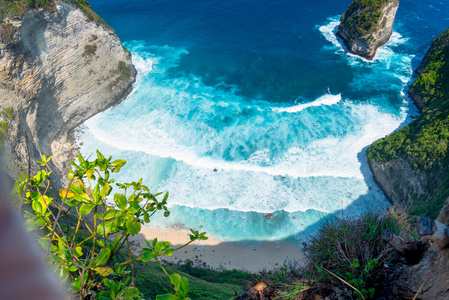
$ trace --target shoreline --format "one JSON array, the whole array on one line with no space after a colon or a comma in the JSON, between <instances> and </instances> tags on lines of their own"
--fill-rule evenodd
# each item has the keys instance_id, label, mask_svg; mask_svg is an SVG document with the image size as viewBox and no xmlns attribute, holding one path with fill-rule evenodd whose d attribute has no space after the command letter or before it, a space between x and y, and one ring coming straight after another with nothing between
<instances>
[{"instance_id":1,"label":"shoreline","mask_svg":"<svg viewBox=\"0 0 449 300\"><path fill-rule=\"evenodd\" d=\"M207 241L196 241L182 249L178 250L171 257L160 257L162 262L177 265L190 260L195 266L217 270L229 270L236 269L252 273L257 273L263 270L271 270L282 267L284 263L298 266L306 264L306 258L304 253L300 246L293 242L285 241L243 241L233 242L221 241L213 237L209 237ZM132 238L133 250L139 250L143 247L146 247L145 240L150 241L157 237L159 241L170 241L173 246L181 246L189 241L189 231L185 230L162 229L144 226L139 234Z\"/></svg>"}]
</instances>

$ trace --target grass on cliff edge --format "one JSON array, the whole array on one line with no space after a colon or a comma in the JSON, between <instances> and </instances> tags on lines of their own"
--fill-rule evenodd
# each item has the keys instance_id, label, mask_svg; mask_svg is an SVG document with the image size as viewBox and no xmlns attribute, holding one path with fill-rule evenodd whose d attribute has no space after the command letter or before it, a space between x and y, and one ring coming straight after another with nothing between
<instances>
[{"instance_id":1,"label":"grass on cliff edge","mask_svg":"<svg viewBox=\"0 0 449 300\"><path fill-rule=\"evenodd\" d=\"M33 8L37 9L41 8L48 12L53 12L55 9L55 2L52 0L0 0L0 17L2 20L6 17L12 18L19 17L23 15L27 9Z\"/></svg>"},{"instance_id":2,"label":"grass on cliff edge","mask_svg":"<svg viewBox=\"0 0 449 300\"><path fill-rule=\"evenodd\" d=\"M42 9L48 12L55 12L55 4L54 0L0 0L0 17L2 21L6 17L13 18L22 16L27 9ZM78 7L88 18L98 23L104 24L109 27L104 20L99 17L92 9L90 5L87 0L67 0Z\"/></svg>"},{"instance_id":3,"label":"grass on cliff edge","mask_svg":"<svg viewBox=\"0 0 449 300\"><path fill-rule=\"evenodd\" d=\"M232 299L235 295L243 292L244 286L246 280L241 280L239 284L233 283L228 283L236 280L229 276L237 272L242 276L249 279L250 275L236 270L232 271L218 271L208 270L209 274L213 273L214 281L209 281L200 277L196 277L181 271L181 268L172 266L164 266L169 274L177 273L188 279L190 287L189 297L192 299ZM172 291L172 286L167 277L156 263L137 263L135 266L137 273L141 272L136 281L136 286L143 295L149 299L155 299L156 295L166 294Z\"/></svg>"},{"instance_id":4,"label":"grass on cliff edge","mask_svg":"<svg viewBox=\"0 0 449 300\"><path fill-rule=\"evenodd\" d=\"M355 287L362 293L365 299L374 299L390 295L396 274L393 270L397 262L401 260L391 246L383 241L381 237L384 230L388 230L407 240L415 239L412 223L412 218L406 213L399 213L392 208L384 215L374 215L369 213L357 219L347 218L331 220L322 227L317 235L313 237L307 248L309 262L307 266L298 268L294 266L283 265L278 271L265 272L252 280L252 284L263 281L268 284L268 288L263 290L264 296L270 299L322 299L328 297L332 299L361 299L360 294L335 277L335 275L341 278ZM254 288L248 287L244 296L235 298L238 300L258 299Z\"/></svg>"}]
</instances>

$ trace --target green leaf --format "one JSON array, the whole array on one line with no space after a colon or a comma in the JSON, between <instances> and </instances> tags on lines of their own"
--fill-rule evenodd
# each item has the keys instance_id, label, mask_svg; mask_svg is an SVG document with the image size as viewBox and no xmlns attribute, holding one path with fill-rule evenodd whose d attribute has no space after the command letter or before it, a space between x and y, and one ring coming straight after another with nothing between
<instances>
[{"instance_id":1,"label":"green leaf","mask_svg":"<svg viewBox=\"0 0 449 300\"><path fill-rule=\"evenodd\" d=\"M39 215L43 214L42 213L42 205L37 201L33 201L32 206L33 210Z\"/></svg>"},{"instance_id":2,"label":"green leaf","mask_svg":"<svg viewBox=\"0 0 449 300\"><path fill-rule=\"evenodd\" d=\"M78 267L74 265L71 266L67 269L71 272L74 272L78 270Z\"/></svg>"},{"instance_id":3,"label":"green leaf","mask_svg":"<svg viewBox=\"0 0 449 300\"><path fill-rule=\"evenodd\" d=\"M130 209L131 207L130 212L131 210L133 214L134 213L140 209L140 208L139 204L136 198L135 200L134 200L130 202L129 203Z\"/></svg>"},{"instance_id":4,"label":"green leaf","mask_svg":"<svg viewBox=\"0 0 449 300\"><path fill-rule=\"evenodd\" d=\"M145 213L144 215L144 219L145 223L150 223L150 218L148 213Z\"/></svg>"},{"instance_id":5,"label":"green leaf","mask_svg":"<svg viewBox=\"0 0 449 300\"><path fill-rule=\"evenodd\" d=\"M160 242L161 247L161 251L163 251L167 249L171 246L171 243L166 241L161 241L163 242Z\"/></svg>"},{"instance_id":6,"label":"green leaf","mask_svg":"<svg viewBox=\"0 0 449 300\"><path fill-rule=\"evenodd\" d=\"M169 192L165 192L167 193L165 194L162 202L165 203L167 203L167 200L169 196Z\"/></svg>"},{"instance_id":7,"label":"green leaf","mask_svg":"<svg viewBox=\"0 0 449 300\"><path fill-rule=\"evenodd\" d=\"M109 194L111 190L111 189L108 183L104 183L106 184L101 188L100 194L101 198L102 199L106 198Z\"/></svg>"},{"instance_id":8,"label":"green leaf","mask_svg":"<svg viewBox=\"0 0 449 300\"><path fill-rule=\"evenodd\" d=\"M38 228L39 226L35 220L33 219L28 219L25 223L26 228L28 231L32 231Z\"/></svg>"},{"instance_id":9,"label":"green leaf","mask_svg":"<svg viewBox=\"0 0 449 300\"><path fill-rule=\"evenodd\" d=\"M127 204L127 200L125 196L121 194L116 193L115 195L114 193L114 200L117 205L118 208L123 211L126 210Z\"/></svg>"},{"instance_id":10,"label":"green leaf","mask_svg":"<svg viewBox=\"0 0 449 300\"><path fill-rule=\"evenodd\" d=\"M113 224L113 220L111 221L106 221L103 226L103 223L98 224L97 227L97 233L101 235L108 234L112 229L114 222Z\"/></svg>"},{"instance_id":11,"label":"green leaf","mask_svg":"<svg viewBox=\"0 0 449 300\"><path fill-rule=\"evenodd\" d=\"M142 248L143 252L141 256L141 260L144 262L146 262L158 256L154 253L154 252L147 248Z\"/></svg>"},{"instance_id":12,"label":"green leaf","mask_svg":"<svg viewBox=\"0 0 449 300\"><path fill-rule=\"evenodd\" d=\"M96 149L97 158L100 160L104 160L105 159L103 155L97 150Z\"/></svg>"},{"instance_id":13,"label":"green leaf","mask_svg":"<svg viewBox=\"0 0 449 300\"><path fill-rule=\"evenodd\" d=\"M104 285L109 288L112 289L114 289L115 285L113 281L106 278L104 280Z\"/></svg>"},{"instance_id":14,"label":"green leaf","mask_svg":"<svg viewBox=\"0 0 449 300\"><path fill-rule=\"evenodd\" d=\"M141 225L140 222L137 222L133 220L131 221L126 222L126 228L128 229L129 233L134 235L139 233L141 229Z\"/></svg>"},{"instance_id":15,"label":"green leaf","mask_svg":"<svg viewBox=\"0 0 449 300\"><path fill-rule=\"evenodd\" d=\"M104 214L99 214L99 218L103 218L103 216L105 220L107 220L117 217L119 214L120 216L120 211L114 209L110 209Z\"/></svg>"},{"instance_id":16,"label":"green leaf","mask_svg":"<svg viewBox=\"0 0 449 300\"><path fill-rule=\"evenodd\" d=\"M78 258L79 257L83 255L82 248L83 247L79 246L78 247L77 246L75 250L75 254Z\"/></svg>"},{"instance_id":17,"label":"green leaf","mask_svg":"<svg viewBox=\"0 0 449 300\"><path fill-rule=\"evenodd\" d=\"M101 201L100 194L100 189L98 183L93 190L92 192L94 203L97 204Z\"/></svg>"},{"instance_id":18,"label":"green leaf","mask_svg":"<svg viewBox=\"0 0 449 300\"><path fill-rule=\"evenodd\" d=\"M47 225L47 221L46 221L42 218L40 218L36 220L36 224L39 226L43 227L43 226Z\"/></svg>"},{"instance_id":19,"label":"green leaf","mask_svg":"<svg viewBox=\"0 0 449 300\"><path fill-rule=\"evenodd\" d=\"M91 269L93 270L99 274L104 277L106 277L110 275L114 274L114 270L112 268L108 267L98 267Z\"/></svg>"},{"instance_id":20,"label":"green leaf","mask_svg":"<svg viewBox=\"0 0 449 300\"><path fill-rule=\"evenodd\" d=\"M96 180L95 179L94 175L93 177L94 171L95 170L90 169L88 170L86 170L86 174L89 180L90 179Z\"/></svg>"},{"instance_id":21,"label":"green leaf","mask_svg":"<svg viewBox=\"0 0 449 300\"><path fill-rule=\"evenodd\" d=\"M183 292L186 297L189 291L189 284L187 278L183 277L181 279L181 283L180 288Z\"/></svg>"},{"instance_id":22,"label":"green leaf","mask_svg":"<svg viewBox=\"0 0 449 300\"><path fill-rule=\"evenodd\" d=\"M156 296L156 300L179 300L179 298L177 296L169 294L164 294L166 295L160 295Z\"/></svg>"},{"instance_id":23,"label":"green leaf","mask_svg":"<svg viewBox=\"0 0 449 300\"><path fill-rule=\"evenodd\" d=\"M107 263L111 254L111 250L109 248L105 248L103 252L98 256L93 265L94 267L98 267L102 266Z\"/></svg>"},{"instance_id":24,"label":"green leaf","mask_svg":"<svg viewBox=\"0 0 449 300\"><path fill-rule=\"evenodd\" d=\"M124 299L133 299L135 297L139 296L139 290L137 288L133 287L128 287L123 294Z\"/></svg>"},{"instance_id":25,"label":"green leaf","mask_svg":"<svg viewBox=\"0 0 449 300\"><path fill-rule=\"evenodd\" d=\"M71 191L67 189L63 189L59 190L59 196L64 199L66 196L67 194L67 198L71 198L75 196L75 194Z\"/></svg>"},{"instance_id":26,"label":"green leaf","mask_svg":"<svg viewBox=\"0 0 449 300\"><path fill-rule=\"evenodd\" d=\"M76 280L72 282L70 286L70 290L77 292L78 291L81 289L81 276L79 276Z\"/></svg>"},{"instance_id":27,"label":"green leaf","mask_svg":"<svg viewBox=\"0 0 449 300\"><path fill-rule=\"evenodd\" d=\"M170 257L169 256L173 255L174 251L174 249L168 249L164 252L164 256Z\"/></svg>"},{"instance_id":28,"label":"green leaf","mask_svg":"<svg viewBox=\"0 0 449 300\"><path fill-rule=\"evenodd\" d=\"M176 273L172 274L170 278L170 282L174 285L175 290L180 288L182 280L180 275Z\"/></svg>"},{"instance_id":29,"label":"green leaf","mask_svg":"<svg viewBox=\"0 0 449 300\"><path fill-rule=\"evenodd\" d=\"M85 204L81 205L81 206L79 211L81 215L89 214L91 211L95 206L95 204Z\"/></svg>"},{"instance_id":30,"label":"green leaf","mask_svg":"<svg viewBox=\"0 0 449 300\"><path fill-rule=\"evenodd\" d=\"M119 172L122 167L126 164L126 160L122 159L118 159L120 160L116 160L111 163L115 168L116 169L112 172Z\"/></svg>"}]
</instances>

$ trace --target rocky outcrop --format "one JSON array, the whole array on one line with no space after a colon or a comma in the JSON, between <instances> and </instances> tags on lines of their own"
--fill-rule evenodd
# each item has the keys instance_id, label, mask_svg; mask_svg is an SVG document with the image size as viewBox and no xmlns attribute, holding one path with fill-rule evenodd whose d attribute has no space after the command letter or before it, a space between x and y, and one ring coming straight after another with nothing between
<instances>
[{"instance_id":1,"label":"rocky outcrop","mask_svg":"<svg viewBox=\"0 0 449 300\"><path fill-rule=\"evenodd\" d=\"M392 203L400 207L410 207L412 212L434 217L436 213L449 195L449 89L449 29L435 39L417 70L418 76L410 88L409 94L423 113L405 127L390 135L377 141L368 148L366 152L372 172L376 181L387 197Z\"/></svg>"},{"instance_id":2,"label":"rocky outcrop","mask_svg":"<svg viewBox=\"0 0 449 300\"><path fill-rule=\"evenodd\" d=\"M413 167L411 162L411 158L404 158L400 157L394 160L385 162L381 162L371 159L368 160L370 168L372 171L377 184L382 188L386 197L397 207L409 207L415 204L417 199L427 196L426 174Z\"/></svg>"},{"instance_id":3,"label":"rocky outcrop","mask_svg":"<svg viewBox=\"0 0 449 300\"><path fill-rule=\"evenodd\" d=\"M341 23L338 28L338 33L344 40L346 45L350 51L365 58L369 59L373 58L378 48L385 44L389 39L392 34L392 30L396 13L399 6L399 0L354 0L340 19Z\"/></svg>"},{"instance_id":4,"label":"rocky outcrop","mask_svg":"<svg viewBox=\"0 0 449 300\"><path fill-rule=\"evenodd\" d=\"M52 157L53 179L60 178L67 170L77 151L73 137L73 130L91 116L113 105L122 99L131 91L136 72L131 62L131 55L123 46L113 30L100 22L95 22L68 0L56 2L52 10L29 9L22 15L13 19L5 18L0 26L0 104L2 132L2 146L8 171L14 178L20 172L27 169L29 158L33 162L44 154Z\"/></svg>"}]
</instances>

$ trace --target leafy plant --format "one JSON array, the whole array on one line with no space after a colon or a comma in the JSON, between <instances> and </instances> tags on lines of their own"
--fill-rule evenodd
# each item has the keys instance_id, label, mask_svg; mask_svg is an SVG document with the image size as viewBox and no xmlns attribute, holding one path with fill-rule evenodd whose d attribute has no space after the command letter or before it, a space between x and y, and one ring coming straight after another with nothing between
<instances>
[{"instance_id":1,"label":"leafy plant","mask_svg":"<svg viewBox=\"0 0 449 300\"><path fill-rule=\"evenodd\" d=\"M352 293L358 298L370 299L374 298L375 288L366 288L367 280L370 280L371 273L378 264L378 259L372 259L362 266L357 258L350 266L351 272L346 272L345 277L346 281L350 284L354 286L357 290Z\"/></svg>"},{"instance_id":2,"label":"leafy plant","mask_svg":"<svg viewBox=\"0 0 449 300\"><path fill-rule=\"evenodd\" d=\"M389 288L388 282L384 282L385 278L382 266L391 264L396 258L389 245L384 242L381 237L384 230L389 230L404 238L413 238L412 223L411 218L405 213L399 213L391 208L385 215L374 215L369 213L358 219L334 219L323 225L318 234L313 238L309 251L312 264L311 276L315 281L317 286L325 287L339 285L343 288L349 288L342 282L347 282L361 292L354 291L354 295L362 296L366 299L373 298L375 293L381 293Z\"/></svg>"},{"instance_id":3,"label":"leafy plant","mask_svg":"<svg viewBox=\"0 0 449 300\"><path fill-rule=\"evenodd\" d=\"M157 258L161 256L170 256L176 251L197 240L207 240L206 234L191 229L190 241L177 249L171 248L170 242L154 240L140 251L131 251L130 238L140 232L142 225L149 223L152 216L161 210L167 218L170 214L167 208L168 192L152 194L142 181L127 183L116 183L111 174L118 173L127 162L122 159L114 160L110 157L106 158L97 150L97 158L92 161L86 160L79 154L77 163L71 162L74 168L69 171L69 183L67 188L61 189L55 198L50 193L50 173L47 167L50 157L43 156L42 161L38 161L42 168L35 176L20 182L17 180L14 191L26 204L25 214L27 228L36 233L36 237L45 251L51 266L59 275L63 283L71 280L70 291L81 299L141 299L141 295L135 285L136 276L133 263L139 261L145 262L155 260L173 284L174 293L159 296L155 299L188 299L189 285L187 279L177 274L169 275ZM65 214L76 218L74 223L67 222L68 217L62 218ZM113 193L114 185L118 188L119 192Z\"/></svg>"}]
</instances>

